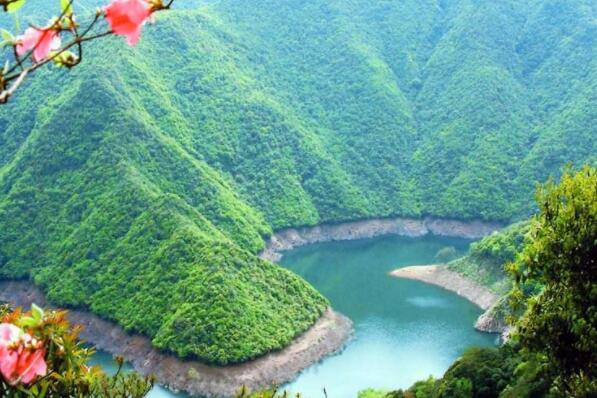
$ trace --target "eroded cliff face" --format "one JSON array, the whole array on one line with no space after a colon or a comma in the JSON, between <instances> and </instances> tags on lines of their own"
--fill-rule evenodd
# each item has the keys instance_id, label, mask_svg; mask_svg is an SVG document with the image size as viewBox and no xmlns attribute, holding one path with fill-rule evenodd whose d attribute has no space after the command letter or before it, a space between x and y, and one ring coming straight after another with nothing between
<instances>
[{"instance_id":1,"label":"eroded cliff face","mask_svg":"<svg viewBox=\"0 0 597 398\"><path fill-rule=\"evenodd\" d=\"M388 219L373 219L336 224L322 225L313 227L293 228L286 229L276 232L270 239L265 250L259 255L263 258L272 261L279 261L282 256L281 252L308 244L331 241L363 239L386 235L395 235L413 237L418 237L430 234L471 239L479 239L501 229L503 224L478 221L466 221L432 218L419 219L405 218L390 218Z\"/></svg>"},{"instance_id":2,"label":"eroded cliff face","mask_svg":"<svg viewBox=\"0 0 597 398\"><path fill-rule=\"evenodd\" d=\"M475 329L484 332L501 334L503 337L507 336L511 328L511 326L507 324L506 320L507 310L507 297L502 297L497 301L479 317L475 324Z\"/></svg>"}]
</instances>

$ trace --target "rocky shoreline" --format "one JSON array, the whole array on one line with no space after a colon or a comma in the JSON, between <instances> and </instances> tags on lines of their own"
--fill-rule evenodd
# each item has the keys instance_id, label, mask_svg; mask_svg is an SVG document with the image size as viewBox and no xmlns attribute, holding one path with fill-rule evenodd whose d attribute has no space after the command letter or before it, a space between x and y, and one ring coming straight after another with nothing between
<instances>
[{"instance_id":1,"label":"rocky shoreline","mask_svg":"<svg viewBox=\"0 0 597 398\"><path fill-rule=\"evenodd\" d=\"M496 333L501 335L502 341L505 341L509 339L509 335L513 327L506 322L506 316L508 309L507 296L502 297L478 318L475 324L475 329L489 333Z\"/></svg>"},{"instance_id":2,"label":"rocky shoreline","mask_svg":"<svg viewBox=\"0 0 597 398\"><path fill-rule=\"evenodd\" d=\"M154 374L159 383L174 391L182 391L206 397L232 397L242 384L252 390L283 384L291 380L301 371L324 358L341 350L352 335L352 321L329 308L314 325L285 348L249 362L223 367L209 366L196 361L183 360L154 348L147 337L127 334L118 324L104 320L89 312L73 310L68 313L70 321L86 327L80 336L101 350L124 357L140 374ZM282 252L296 247L319 242L362 239L385 235L420 237L428 234L473 239L478 239L502 228L501 224L476 221L465 221L430 218L421 219L401 218L377 219L281 230L271 237L260 257L275 262L282 258ZM27 308L33 303L46 307L51 307L40 290L30 282L0 281L0 300Z\"/></svg>"},{"instance_id":3,"label":"rocky shoreline","mask_svg":"<svg viewBox=\"0 0 597 398\"><path fill-rule=\"evenodd\" d=\"M471 239L479 239L501 229L503 225L496 223L477 221L464 221L429 217L424 219L400 218L373 219L335 224L325 224L313 227L291 228L281 230L272 235L264 251L259 254L264 259L275 262L280 260L282 252L305 245L322 242L363 239L386 235L395 235L411 237L419 237L431 234L440 236L457 237Z\"/></svg>"},{"instance_id":4,"label":"rocky shoreline","mask_svg":"<svg viewBox=\"0 0 597 398\"><path fill-rule=\"evenodd\" d=\"M493 222L467 221L429 217L423 219L403 218L374 219L334 224L325 224L313 227L291 228L281 230L272 235L266 247L259 255L264 259L275 262L282 258L283 252L305 245L322 242L364 239L387 235L394 235L412 237L419 237L431 234L440 236L455 237L469 239L479 239L491 234L503 228L502 224ZM399 269L393 272L393 276L419 280L423 282L433 284L454 292L471 301L485 311L478 319L474 325L477 330L489 333L506 333L508 328L496 308L499 297L488 289L443 266L416 266Z\"/></svg>"},{"instance_id":5,"label":"rocky shoreline","mask_svg":"<svg viewBox=\"0 0 597 398\"><path fill-rule=\"evenodd\" d=\"M192 395L198 395L206 397L232 397L243 384L251 390L283 384L291 380L301 371L325 357L334 353L341 349L352 334L352 321L329 308L312 327L296 339L287 347L249 362L223 367L209 366L199 362L182 360L174 356L155 349L147 337L127 334L121 327L88 312L73 310L69 312L69 320L73 323L83 325L85 329L80 335L83 339L93 344L99 349L124 357L140 373L146 375L151 374L155 375L159 383L174 391L185 391ZM0 281L0 301L27 308L33 303L46 307L51 307L42 292L30 282Z\"/></svg>"}]
</instances>

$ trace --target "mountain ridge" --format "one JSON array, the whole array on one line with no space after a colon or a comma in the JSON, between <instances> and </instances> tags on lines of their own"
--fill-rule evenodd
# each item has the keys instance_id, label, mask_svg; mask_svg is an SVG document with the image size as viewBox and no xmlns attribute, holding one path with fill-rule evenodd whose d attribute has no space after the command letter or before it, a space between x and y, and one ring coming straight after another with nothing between
<instances>
[{"instance_id":1,"label":"mountain ridge","mask_svg":"<svg viewBox=\"0 0 597 398\"><path fill-rule=\"evenodd\" d=\"M597 62L591 55L595 48L594 6L585 0L481 1L367 2L363 0L288 2L222 0L194 10L173 11L145 30L145 38L137 48L127 49L117 37L92 47L83 65L67 74L41 70L0 114L0 278L32 278L56 304L87 308L124 326L127 330L148 335L159 348L217 364L242 362L282 347L314 323L329 304L303 280L256 257L274 230L379 217L434 217L512 221L531 214L534 183L556 176L567 162L577 165L596 162L595 137ZM245 333L228 340L225 334L241 325Z\"/></svg>"}]
</instances>

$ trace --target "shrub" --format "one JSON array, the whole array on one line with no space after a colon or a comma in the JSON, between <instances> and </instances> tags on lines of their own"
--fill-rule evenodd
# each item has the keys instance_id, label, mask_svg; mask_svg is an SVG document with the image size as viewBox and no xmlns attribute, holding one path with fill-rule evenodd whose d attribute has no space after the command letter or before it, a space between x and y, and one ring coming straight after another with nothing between
<instances>
[{"instance_id":1,"label":"shrub","mask_svg":"<svg viewBox=\"0 0 597 398\"><path fill-rule=\"evenodd\" d=\"M95 351L91 348L86 348L78 338L80 327L70 325L66 318L66 311L44 311L34 304L29 312L24 313L19 309L11 312L7 306L0 306L0 396L21 397L44 397L140 398L146 396L153 386L153 378L143 378L134 373L122 373L123 358L117 359L119 369L114 376L108 376L98 367L86 365Z\"/></svg>"}]
</instances>

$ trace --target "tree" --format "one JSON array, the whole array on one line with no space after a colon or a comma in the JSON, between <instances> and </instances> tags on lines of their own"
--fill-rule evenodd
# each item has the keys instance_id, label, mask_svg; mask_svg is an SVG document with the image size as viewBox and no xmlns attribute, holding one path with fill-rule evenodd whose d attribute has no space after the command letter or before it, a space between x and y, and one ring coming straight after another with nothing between
<instances>
[{"instance_id":1,"label":"tree","mask_svg":"<svg viewBox=\"0 0 597 398\"><path fill-rule=\"evenodd\" d=\"M541 211L533 219L530 233L524 249L513 267L519 289L514 295L520 299L525 298L521 290L526 282L533 281L543 286L542 291L530 300L525 314L518 325L518 340L522 348L531 353L540 353L548 365L557 376L553 388L556 394L575 397L594 396L597 392L597 186L597 172L595 168L587 166L575 173L568 169L557 186L552 180L538 190L537 199Z\"/></svg>"},{"instance_id":2,"label":"tree","mask_svg":"<svg viewBox=\"0 0 597 398\"><path fill-rule=\"evenodd\" d=\"M0 43L0 48L12 48L3 64L4 68L0 72L0 104L6 103L29 75L41 67L52 62L60 67L72 68L80 64L83 58L83 47L86 43L112 34L125 36L129 45L133 46L138 42L143 25L152 18L155 12L170 9L175 0L113 0L103 9L98 8L89 22L80 23L75 14L74 0L60 0L59 5L60 14L50 20L45 27L31 26L17 36L4 29L0 31L3 39ZM28 0L0 0L0 7L6 12L11 13L15 12L25 5Z\"/></svg>"}]
</instances>

